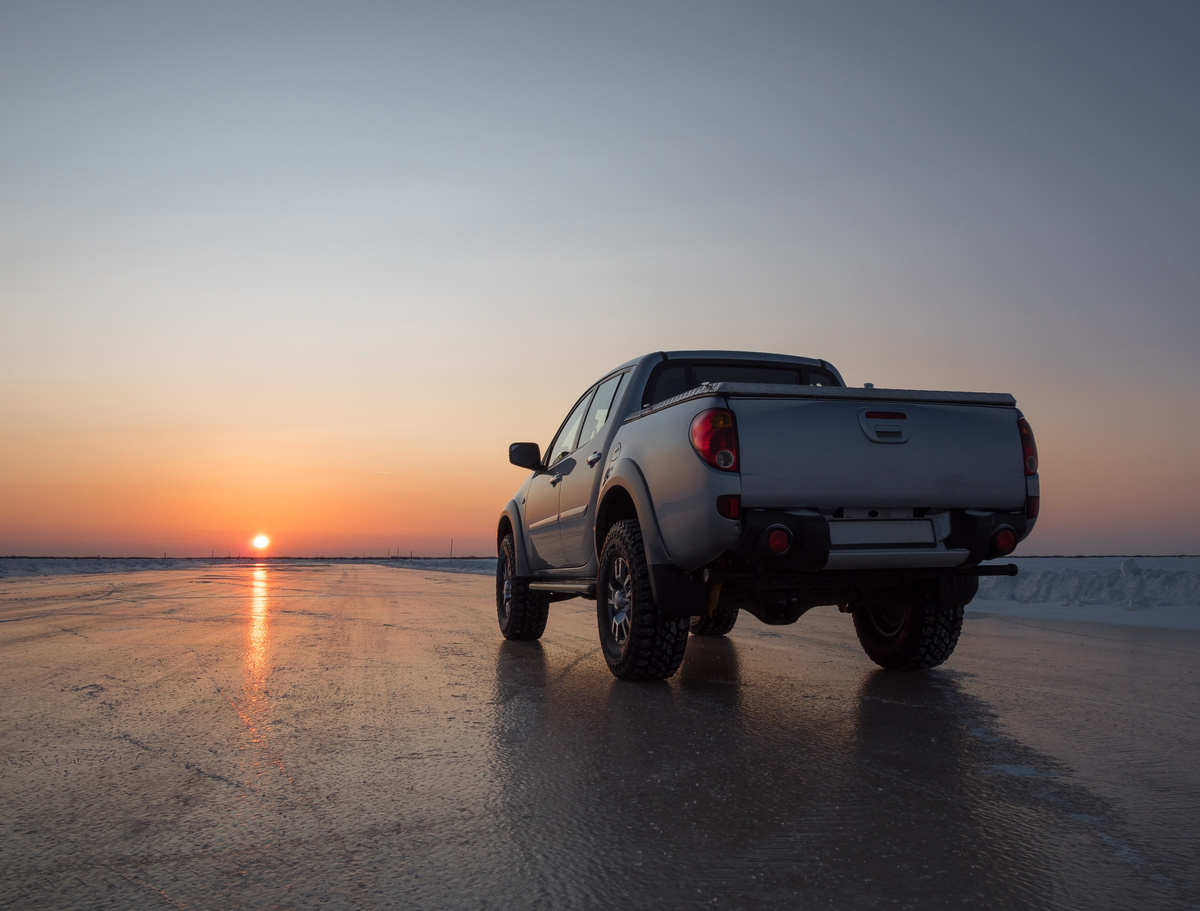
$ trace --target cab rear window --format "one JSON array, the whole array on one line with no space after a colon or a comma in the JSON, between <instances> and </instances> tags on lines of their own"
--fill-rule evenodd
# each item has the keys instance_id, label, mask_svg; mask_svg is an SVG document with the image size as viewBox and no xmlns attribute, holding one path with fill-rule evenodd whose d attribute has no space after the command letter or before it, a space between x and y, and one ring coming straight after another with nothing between
<instances>
[{"instance_id":1,"label":"cab rear window","mask_svg":"<svg viewBox=\"0 0 1200 911\"><path fill-rule=\"evenodd\" d=\"M642 407L649 407L707 382L765 383L789 385L810 385L837 386L837 382L831 374L819 368L793 365L731 362L667 361L656 366L647 385Z\"/></svg>"}]
</instances>

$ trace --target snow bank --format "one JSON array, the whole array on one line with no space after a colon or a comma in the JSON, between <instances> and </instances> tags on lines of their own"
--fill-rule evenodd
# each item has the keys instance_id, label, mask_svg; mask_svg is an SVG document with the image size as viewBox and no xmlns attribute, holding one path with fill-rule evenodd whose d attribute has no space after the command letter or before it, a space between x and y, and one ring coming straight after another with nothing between
<instances>
[{"instance_id":1,"label":"snow bank","mask_svg":"<svg viewBox=\"0 0 1200 911\"><path fill-rule=\"evenodd\" d=\"M382 560L377 563L394 568L409 569L493 576L496 571L496 557L478 558L402 558L395 560Z\"/></svg>"},{"instance_id":2,"label":"snow bank","mask_svg":"<svg viewBox=\"0 0 1200 911\"><path fill-rule=\"evenodd\" d=\"M1021 573L1016 577L982 577L978 597L968 607L968 614L988 614L1047 620L1070 620L1167 629L1200 630L1200 557L1064 557L1015 559Z\"/></svg>"},{"instance_id":3,"label":"snow bank","mask_svg":"<svg viewBox=\"0 0 1200 911\"><path fill-rule=\"evenodd\" d=\"M1015 560L1020 570L1018 577L984 577L980 583L979 598L1027 603L1055 603L1070 606L1118 604L1135 610L1179 604L1200 605L1200 557L1076 557L1072 558L1027 558Z\"/></svg>"}]
</instances>

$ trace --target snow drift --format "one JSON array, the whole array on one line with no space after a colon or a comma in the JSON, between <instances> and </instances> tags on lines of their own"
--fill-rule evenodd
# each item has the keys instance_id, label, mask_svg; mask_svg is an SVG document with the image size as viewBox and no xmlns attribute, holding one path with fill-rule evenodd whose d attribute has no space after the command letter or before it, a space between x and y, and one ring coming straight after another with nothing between
<instances>
[{"instance_id":1,"label":"snow drift","mask_svg":"<svg viewBox=\"0 0 1200 911\"><path fill-rule=\"evenodd\" d=\"M1066 606L1097 605L1120 605L1136 609L1185 604L1200 605L1200 558L1192 557L1078 557L1074 558L1027 558L1016 560L1021 572L1017 577L990 577L981 579L979 598L1027 603L1057 603Z\"/></svg>"}]
</instances>

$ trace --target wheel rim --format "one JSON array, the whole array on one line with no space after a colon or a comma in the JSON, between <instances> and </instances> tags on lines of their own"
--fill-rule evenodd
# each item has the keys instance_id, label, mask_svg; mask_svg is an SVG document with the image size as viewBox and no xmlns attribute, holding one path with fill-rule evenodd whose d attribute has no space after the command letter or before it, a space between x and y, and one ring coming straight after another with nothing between
<instances>
[{"instance_id":1,"label":"wheel rim","mask_svg":"<svg viewBox=\"0 0 1200 911\"><path fill-rule=\"evenodd\" d=\"M501 604L501 620L506 622L511 615L511 609L513 589L512 575L509 561L505 560L503 564L502 577Z\"/></svg>"},{"instance_id":2,"label":"wheel rim","mask_svg":"<svg viewBox=\"0 0 1200 911\"><path fill-rule=\"evenodd\" d=\"M907 607L902 605L888 605L880 607L872 607L869 612L870 619L876 631L885 637L891 638L899 634L903 626L908 613Z\"/></svg>"},{"instance_id":3,"label":"wheel rim","mask_svg":"<svg viewBox=\"0 0 1200 911\"><path fill-rule=\"evenodd\" d=\"M617 558L612 563L607 582L607 610L611 636L616 646L623 646L629 636L632 601L632 579L628 564L624 558Z\"/></svg>"}]
</instances>

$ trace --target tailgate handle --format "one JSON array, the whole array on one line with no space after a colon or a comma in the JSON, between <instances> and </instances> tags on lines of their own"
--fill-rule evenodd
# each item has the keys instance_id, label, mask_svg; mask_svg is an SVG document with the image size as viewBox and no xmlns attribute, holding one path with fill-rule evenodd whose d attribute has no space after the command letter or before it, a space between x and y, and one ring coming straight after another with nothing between
<instances>
[{"instance_id":1,"label":"tailgate handle","mask_svg":"<svg viewBox=\"0 0 1200 911\"><path fill-rule=\"evenodd\" d=\"M882 410L877 407L859 409L858 419L865 436L874 443L905 443L911 435L912 423L906 411Z\"/></svg>"}]
</instances>

